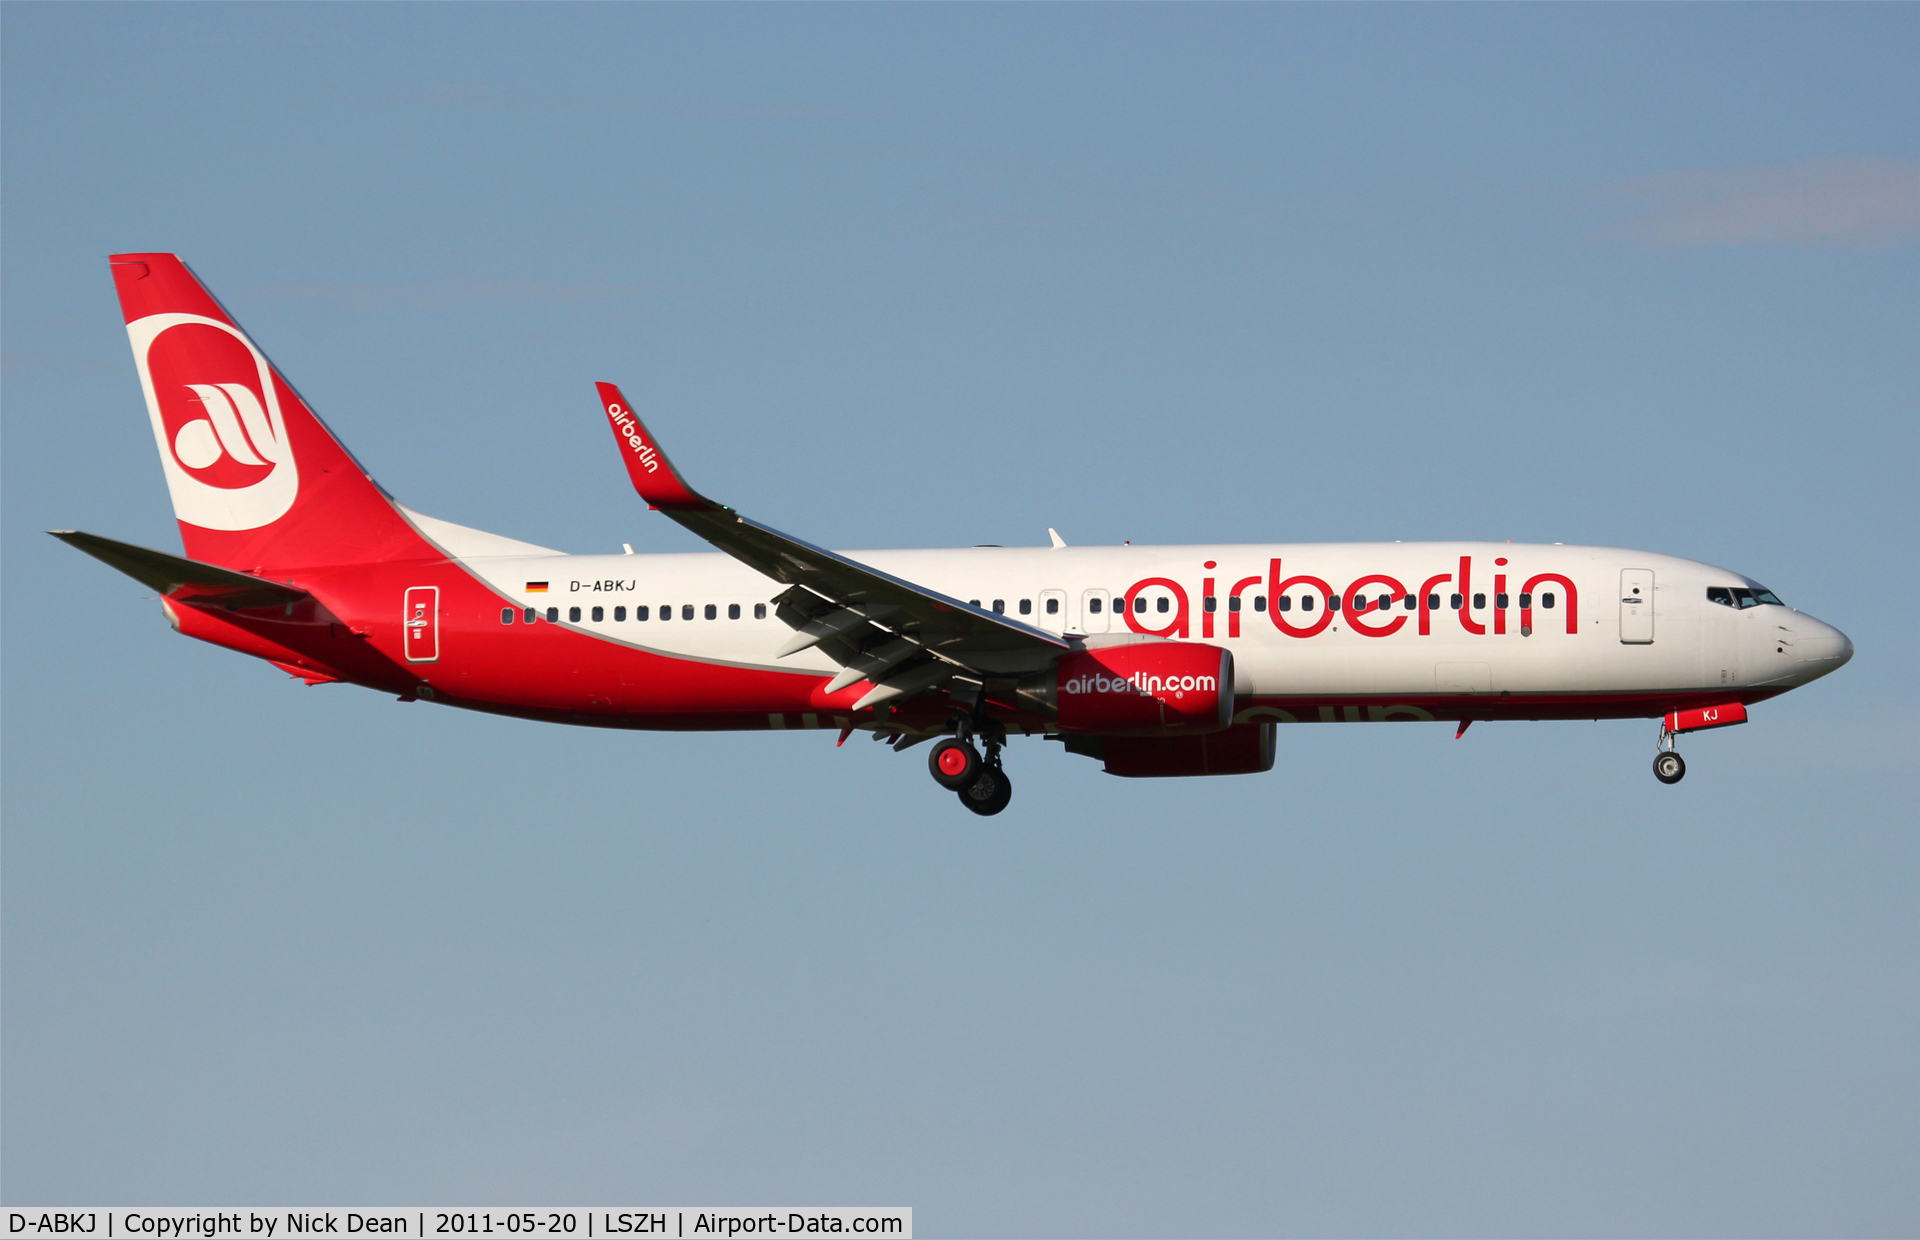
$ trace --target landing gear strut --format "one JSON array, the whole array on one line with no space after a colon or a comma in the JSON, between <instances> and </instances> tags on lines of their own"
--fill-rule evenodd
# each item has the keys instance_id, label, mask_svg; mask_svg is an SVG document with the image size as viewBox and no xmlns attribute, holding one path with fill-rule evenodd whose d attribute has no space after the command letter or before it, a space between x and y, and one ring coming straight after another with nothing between
<instances>
[{"instance_id":1,"label":"landing gear strut","mask_svg":"<svg viewBox=\"0 0 1920 1240\"><path fill-rule=\"evenodd\" d=\"M1653 762L1653 771L1656 777L1661 783L1669 785L1677 784L1684 777L1686 769L1684 761L1674 748L1675 742L1674 734L1663 729L1659 742L1660 748Z\"/></svg>"}]
</instances>

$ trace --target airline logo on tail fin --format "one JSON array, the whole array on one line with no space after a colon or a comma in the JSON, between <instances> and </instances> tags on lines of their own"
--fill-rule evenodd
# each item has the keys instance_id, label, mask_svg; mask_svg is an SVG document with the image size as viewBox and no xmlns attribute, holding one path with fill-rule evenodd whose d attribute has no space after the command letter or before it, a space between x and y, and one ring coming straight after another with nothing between
<instances>
[{"instance_id":1,"label":"airline logo on tail fin","mask_svg":"<svg viewBox=\"0 0 1920 1240\"><path fill-rule=\"evenodd\" d=\"M187 523L214 530L249 530L270 524L289 511L298 495L298 475L270 365L253 343L233 324L193 313L159 313L135 319L127 329L177 518Z\"/></svg>"}]
</instances>

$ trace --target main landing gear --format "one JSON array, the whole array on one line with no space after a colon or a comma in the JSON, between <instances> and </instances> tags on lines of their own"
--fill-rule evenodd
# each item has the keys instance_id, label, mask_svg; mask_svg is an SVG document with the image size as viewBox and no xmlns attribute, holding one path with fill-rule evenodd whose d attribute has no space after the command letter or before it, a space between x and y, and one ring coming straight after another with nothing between
<instances>
[{"instance_id":1,"label":"main landing gear","mask_svg":"<svg viewBox=\"0 0 1920 1240\"><path fill-rule=\"evenodd\" d=\"M1675 748L1675 734L1665 730L1664 725L1659 741L1659 749L1653 762L1653 774L1662 784L1673 785L1681 781L1686 771L1686 764Z\"/></svg>"},{"instance_id":2,"label":"main landing gear","mask_svg":"<svg viewBox=\"0 0 1920 1240\"><path fill-rule=\"evenodd\" d=\"M1002 767L1001 755L1004 739L996 734L982 734L987 751L984 758L973 742L970 721L961 721L957 735L936 741L929 754L929 769L932 776L942 787L955 792L962 804L976 814L988 817L999 813L1011 802L1011 784Z\"/></svg>"}]
</instances>

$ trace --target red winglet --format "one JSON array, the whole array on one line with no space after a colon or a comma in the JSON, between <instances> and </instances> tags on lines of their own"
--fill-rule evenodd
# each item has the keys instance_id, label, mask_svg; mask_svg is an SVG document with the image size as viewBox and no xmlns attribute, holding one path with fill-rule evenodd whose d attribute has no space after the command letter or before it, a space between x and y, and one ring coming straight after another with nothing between
<instances>
[{"instance_id":1,"label":"red winglet","mask_svg":"<svg viewBox=\"0 0 1920 1240\"><path fill-rule=\"evenodd\" d=\"M688 487L615 384L601 382L596 384L604 412L608 417L631 479L639 495L653 509L682 508L710 508L713 504Z\"/></svg>"}]
</instances>

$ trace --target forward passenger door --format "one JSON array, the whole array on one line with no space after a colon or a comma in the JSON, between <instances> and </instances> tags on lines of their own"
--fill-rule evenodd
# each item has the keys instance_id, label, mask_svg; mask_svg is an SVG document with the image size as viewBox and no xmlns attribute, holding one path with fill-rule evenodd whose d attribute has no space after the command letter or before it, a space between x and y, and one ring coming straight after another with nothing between
<instances>
[{"instance_id":1,"label":"forward passenger door","mask_svg":"<svg viewBox=\"0 0 1920 1240\"><path fill-rule=\"evenodd\" d=\"M1619 627L1622 644L1651 644L1654 639L1654 574L1651 570L1637 569L1624 569L1621 574Z\"/></svg>"}]
</instances>

